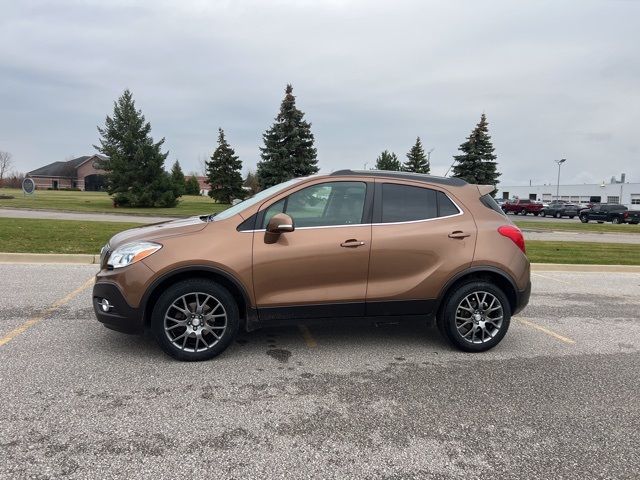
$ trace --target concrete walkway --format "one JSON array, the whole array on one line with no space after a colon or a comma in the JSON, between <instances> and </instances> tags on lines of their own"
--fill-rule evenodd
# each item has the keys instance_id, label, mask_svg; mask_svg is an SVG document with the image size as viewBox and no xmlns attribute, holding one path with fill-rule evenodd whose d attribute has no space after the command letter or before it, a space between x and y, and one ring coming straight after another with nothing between
<instances>
[{"instance_id":1,"label":"concrete walkway","mask_svg":"<svg viewBox=\"0 0 640 480\"><path fill-rule=\"evenodd\" d=\"M39 210L0 208L0 217L9 218L29 218L59 220L105 221L108 222L126 222L145 223L150 224L172 220L179 217L150 216L136 215L110 214L87 212L86 213Z\"/></svg>"}]
</instances>

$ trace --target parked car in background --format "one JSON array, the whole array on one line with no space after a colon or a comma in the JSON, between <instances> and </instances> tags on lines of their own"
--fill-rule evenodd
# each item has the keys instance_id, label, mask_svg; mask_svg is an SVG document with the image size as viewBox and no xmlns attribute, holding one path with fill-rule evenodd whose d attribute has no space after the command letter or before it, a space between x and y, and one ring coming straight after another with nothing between
<instances>
[{"instance_id":1,"label":"parked car in background","mask_svg":"<svg viewBox=\"0 0 640 480\"><path fill-rule=\"evenodd\" d=\"M425 321L434 318L443 336L459 349L476 353L496 346L506 334L511 318L526 306L531 291L530 268L522 232L505 217L492 197L493 185L472 185L463 180L408 173L341 170L331 174L297 178L264 190L223 212L131 229L113 236L101 252L100 268L93 290L93 306L98 320L112 329L135 334L149 328L162 349L179 360L209 360L229 347L240 328L247 330L305 318L392 317L414 316Z\"/></svg>"},{"instance_id":2,"label":"parked car in background","mask_svg":"<svg viewBox=\"0 0 640 480\"><path fill-rule=\"evenodd\" d=\"M505 214L509 213L525 215L529 213L538 216L543 207L542 204L532 200L524 199L516 199L505 202L502 206L502 209Z\"/></svg>"},{"instance_id":3,"label":"parked car in background","mask_svg":"<svg viewBox=\"0 0 640 480\"><path fill-rule=\"evenodd\" d=\"M565 217L569 217L571 219L578 215L579 207L574 204L559 200L554 200L541 210L541 214L543 217L550 216L557 218Z\"/></svg>"},{"instance_id":4,"label":"parked car in background","mask_svg":"<svg viewBox=\"0 0 640 480\"><path fill-rule=\"evenodd\" d=\"M628 223L632 224L636 224L640 223L640 211L631 211L626 206L618 204L596 204L591 207L592 208L580 210L579 217L582 223L586 223L592 220L599 223L610 222L614 224Z\"/></svg>"}]
</instances>

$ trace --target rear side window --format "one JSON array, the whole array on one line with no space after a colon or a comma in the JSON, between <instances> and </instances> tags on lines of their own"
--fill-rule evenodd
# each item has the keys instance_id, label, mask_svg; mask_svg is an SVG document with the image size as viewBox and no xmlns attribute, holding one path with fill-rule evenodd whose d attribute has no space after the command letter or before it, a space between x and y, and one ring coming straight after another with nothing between
<instances>
[{"instance_id":1,"label":"rear side window","mask_svg":"<svg viewBox=\"0 0 640 480\"><path fill-rule=\"evenodd\" d=\"M437 192L438 212L438 216L443 217L456 215L461 212L450 199L447 195L440 191Z\"/></svg>"},{"instance_id":2,"label":"rear side window","mask_svg":"<svg viewBox=\"0 0 640 480\"><path fill-rule=\"evenodd\" d=\"M489 194L486 194L480 197L480 199L481 203L487 207L503 215L505 215L504 213L493 197Z\"/></svg>"},{"instance_id":3,"label":"rear side window","mask_svg":"<svg viewBox=\"0 0 640 480\"><path fill-rule=\"evenodd\" d=\"M437 207L436 192L429 189L411 186L394 184L382 184L382 222L386 223L410 221L429 219L437 217Z\"/></svg>"}]
</instances>

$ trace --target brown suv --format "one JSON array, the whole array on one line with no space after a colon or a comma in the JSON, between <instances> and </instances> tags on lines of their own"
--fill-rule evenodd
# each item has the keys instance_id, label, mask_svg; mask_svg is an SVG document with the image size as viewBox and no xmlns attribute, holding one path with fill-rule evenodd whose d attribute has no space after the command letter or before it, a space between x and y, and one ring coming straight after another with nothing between
<instances>
[{"instance_id":1,"label":"brown suv","mask_svg":"<svg viewBox=\"0 0 640 480\"><path fill-rule=\"evenodd\" d=\"M263 191L217 215L196 217L132 229L115 235L102 250L101 265L93 291L93 304L97 319L111 329L136 334L149 327L165 352L181 360L204 360L219 354L230 344L241 327L249 331L278 321L317 318L416 316L436 319L441 332L454 346L467 351L485 351L500 342L509 327L510 318L527 304L530 293L530 270L521 231L508 220L490 195L493 187L468 184L464 180L406 173L343 170L335 173L294 179Z\"/></svg>"}]
</instances>

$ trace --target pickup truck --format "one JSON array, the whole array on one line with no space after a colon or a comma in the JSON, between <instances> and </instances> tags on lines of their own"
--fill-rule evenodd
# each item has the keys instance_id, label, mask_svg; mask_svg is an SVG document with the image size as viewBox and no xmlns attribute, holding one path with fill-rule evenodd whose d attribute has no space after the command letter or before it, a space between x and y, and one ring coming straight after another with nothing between
<instances>
[{"instance_id":1,"label":"pickup truck","mask_svg":"<svg viewBox=\"0 0 640 480\"><path fill-rule=\"evenodd\" d=\"M526 215L530 213L536 216L539 215L543 207L543 205L534 201L526 199L516 199L505 202L502 206L502 209L505 214L509 213Z\"/></svg>"},{"instance_id":2,"label":"pickup truck","mask_svg":"<svg viewBox=\"0 0 640 480\"><path fill-rule=\"evenodd\" d=\"M582 223L587 223L591 220L597 221L599 223L610 222L616 224L626 223L635 224L640 223L640 211L631 211L626 206L618 204L594 204L591 208L580 210L579 217Z\"/></svg>"}]
</instances>

